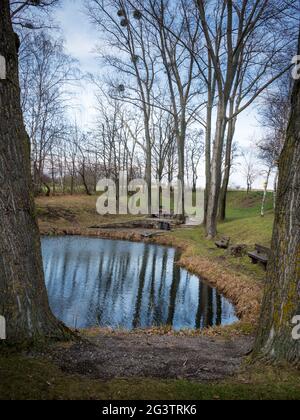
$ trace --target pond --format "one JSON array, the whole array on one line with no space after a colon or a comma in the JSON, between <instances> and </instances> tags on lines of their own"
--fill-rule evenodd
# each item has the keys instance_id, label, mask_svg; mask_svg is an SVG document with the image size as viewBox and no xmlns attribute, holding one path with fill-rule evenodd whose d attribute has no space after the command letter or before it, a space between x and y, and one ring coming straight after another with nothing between
<instances>
[{"instance_id":1,"label":"pond","mask_svg":"<svg viewBox=\"0 0 300 420\"><path fill-rule=\"evenodd\" d=\"M208 326L227 325L237 321L234 307L212 287L176 265L177 253L175 249L155 245L79 237L48 237L42 239L42 249L46 282L50 304L55 315L67 325L75 328L104 327L129 330L136 328L170 325L176 330L187 329L200 329Z\"/></svg>"}]
</instances>

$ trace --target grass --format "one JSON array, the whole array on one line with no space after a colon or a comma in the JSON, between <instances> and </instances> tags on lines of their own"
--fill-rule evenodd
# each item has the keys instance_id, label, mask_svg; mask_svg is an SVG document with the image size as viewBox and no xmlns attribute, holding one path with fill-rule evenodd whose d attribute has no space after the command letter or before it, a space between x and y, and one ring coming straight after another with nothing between
<instances>
[{"instance_id":1,"label":"grass","mask_svg":"<svg viewBox=\"0 0 300 420\"><path fill-rule=\"evenodd\" d=\"M300 400L300 380L299 371L283 366L277 368L263 365L245 365L239 375L220 383L203 384L182 380L164 381L152 379L128 379L100 382L80 376L67 374L48 361L31 358L23 354L4 354L0 354L0 399L37 399L41 400L66 399L76 400L85 399L112 400L164 400L278 400ZM272 203L272 194L267 194L266 215L263 219L260 215L261 192L253 192L248 195L243 192L229 192L227 220L219 225L219 236L230 236L233 243L242 243L252 247L257 243L269 246L271 240L273 220ZM96 197L83 196L43 198L37 199L39 221L41 228L87 227L94 224L117 222L121 218L113 216L98 216L95 210ZM254 282L262 287L265 274L261 267L252 265L247 257L237 259L216 248L212 242L206 240L203 228L196 228L178 230L169 235L170 241L182 241L187 244L187 253L208 259L230 273L237 275L243 274L249 283ZM128 220L129 216L124 216L121 220Z\"/></svg>"},{"instance_id":2,"label":"grass","mask_svg":"<svg viewBox=\"0 0 300 420\"><path fill-rule=\"evenodd\" d=\"M244 192L230 191L228 195L227 210L227 221L218 224L218 237L227 236L231 238L231 244L242 244L247 245L248 249L254 249L255 244L258 244L270 247L274 220L273 203L273 194L268 192L265 210L265 217L261 217L260 212L261 208L262 192L252 192L248 194ZM173 233L173 237L177 239L189 242L193 247L193 251L195 255L204 256L216 260L235 271L245 274L252 278L262 281L265 279L265 273L259 265L253 265L248 257L236 258L223 251L216 248L213 241L208 241L205 237L205 231L203 227L197 227L189 229L182 229Z\"/></svg>"},{"instance_id":3,"label":"grass","mask_svg":"<svg viewBox=\"0 0 300 420\"><path fill-rule=\"evenodd\" d=\"M54 228L59 230L69 228L74 228L78 227L85 228L96 225L103 225L117 222L121 222L136 219L136 216L126 215L121 216L119 215L99 215L96 211L97 196L77 195L57 195L59 196L47 197L40 197L36 199L37 212L40 228L46 230Z\"/></svg>"},{"instance_id":4,"label":"grass","mask_svg":"<svg viewBox=\"0 0 300 420\"><path fill-rule=\"evenodd\" d=\"M226 222L219 225L220 234L229 236L239 243L244 243L248 245L252 245L256 243L263 245L270 246L274 219L273 206L273 194L268 192L265 209L265 217L261 217L260 212L261 210L262 192L253 192L249 194L245 192L229 192L228 197L228 205L227 218Z\"/></svg>"},{"instance_id":5,"label":"grass","mask_svg":"<svg viewBox=\"0 0 300 420\"><path fill-rule=\"evenodd\" d=\"M76 375L69 375L63 372L53 364L40 359L33 359L23 356L17 355L13 356L0 356L0 399L21 400L177 400L289 400L300 400L300 380L299 373L286 367L279 369L257 365L247 367L236 377L220 383L203 384L181 380L172 380L164 381L152 379L132 379L128 380L120 379L104 382L89 379Z\"/></svg>"},{"instance_id":6,"label":"grass","mask_svg":"<svg viewBox=\"0 0 300 420\"><path fill-rule=\"evenodd\" d=\"M233 241L250 245L257 243L264 245L270 245L271 236L273 221L273 201L272 194L268 193L266 205L266 213L265 217L260 217L260 209L263 192L251 192L251 193L231 191L228 195L227 216L226 222L219 224L219 235L230 236ZM79 195L73 196L69 195L65 196L60 195L52 197L41 197L36 199L37 210L40 226L45 229L50 228L56 228L61 229L65 228L78 227L86 228L92 225L104 225L110 223L136 219L136 216L126 215L108 215L102 216L96 213L96 196ZM198 229L187 231L193 240L196 236L199 241Z\"/></svg>"}]
</instances>

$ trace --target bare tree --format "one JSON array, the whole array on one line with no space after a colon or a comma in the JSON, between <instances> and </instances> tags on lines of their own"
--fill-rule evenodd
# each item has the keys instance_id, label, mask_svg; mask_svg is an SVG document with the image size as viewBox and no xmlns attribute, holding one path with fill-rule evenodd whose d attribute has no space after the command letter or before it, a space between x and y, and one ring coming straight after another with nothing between
<instances>
[{"instance_id":1,"label":"bare tree","mask_svg":"<svg viewBox=\"0 0 300 420\"><path fill-rule=\"evenodd\" d=\"M215 137L211 162L211 181L207 214L207 237L215 237L217 230L217 217L222 178L221 165L225 136L228 121L233 121L257 99L259 95L290 68L283 59L284 66L274 66L274 62L278 63L285 47L296 40L283 37L291 26L295 27L286 16L286 11L291 5L285 2L261 1L218 1L207 3L198 0L197 5L211 63L216 80L218 101ZM234 131L233 127L228 129L227 156L230 157L230 144ZM283 39L287 40L283 47ZM268 37L264 36L268 30ZM249 48L256 44L256 48Z\"/></svg>"},{"instance_id":2,"label":"bare tree","mask_svg":"<svg viewBox=\"0 0 300 420\"><path fill-rule=\"evenodd\" d=\"M261 113L262 117L261 122L263 126L267 131L265 138L258 145L260 153L259 157L268 167L272 166L275 171L273 201L275 210L278 176L278 167L279 159L284 143L291 110L291 92L292 88L290 76L286 74L286 77L282 78L273 90L265 95L262 106Z\"/></svg>"},{"instance_id":3,"label":"bare tree","mask_svg":"<svg viewBox=\"0 0 300 420\"><path fill-rule=\"evenodd\" d=\"M265 213L265 205L269 183L272 172L273 170L278 168L279 159L281 151L283 146L280 138L274 137L271 133L265 137L261 142L259 142L257 146L259 151L258 156L259 160L262 162L266 169L262 173L266 178L264 185L264 192L262 201L261 212L261 216L264 217ZM274 188L274 195L276 192Z\"/></svg>"},{"instance_id":4,"label":"bare tree","mask_svg":"<svg viewBox=\"0 0 300 420\"><path fill-rule=\"evenodd\" d=\"M50 27L51 14L53 7L59 4L60 0L9 0L12 21L15 27L19 30L28 30L45 28L46 26Z\"/></svg>"},{"instance_id":5,"label":"bare tree","mask_svg":"<svg viewBox=\"0 0 300 420\"><path fill-rule=\"evenodd\" d=\"M187 179L189 183L191 179L191 183L193 192L196 192L197 187L197 183L199 175L199 168L201 160L204 154L205 148L204 142L200 140L203 136L203 131L200 132L196 131L191 133L187 136L186 149L186 169Z\"/></svg>"},{"instance_id":6,"label":"bare tree","mask_svg":"<svg viewBox=\"0 0 300 420\"><path fill-rule=\"evenodd\" d=\"M243 161L241 170L246 180L247 186L247 194L251 191L254 183L259 173L258 169L257 168L257 161L256 156L252 149L248 150L246 150L242 151L242 155Z\"/></svg>"},{"instance_id":7,"label":"bare tree","mask_svg":"<svg viewBox=\"0 0 300 420\"><path fill-rule=\"evenodd\" d=\"M31 141L32 167L35 190L36 194L40 194L43 183L47 161L52 153L54 147L61 142L66 133L66 125L65 121L67 118L62 116L66 114L66 109L69 104L68 84L75 80L76 74L75 61L65 54L62 41L51 39L49 35L43 31L33 32L24 39L21 45L20 54L20 66L22 101L22 106L26 127Z\"/></svg>"},{"instance_id":8,"label":"bare tree","mask_svg":"<svg viewBox=\"0 0 300 420\"><path fill-rule=\"evenodd\" d=\"M148 20L152 23L154 32L153 36L154 42L160 54L169 90L170 104L172 106L165 108L171 110L174 121L174 133L176 137L178 154L178 178L184 187L186 176L185 168L186 158L186 142L189 125L195 122L202 109L206 105L206 101L201 102L198 97L201 96L200 74L196 62L196 58L200 53L199 49L200 23L195 17L193 5L189 2L182 0L174 3L168 0L157 2L149 2L148 7L142 9ZM183 193L181 206L183 219L185 215L185 198ZM201 150L201 143L199 137L199 150ZM160 107L166 107L166 105L161 103ZM190 48L186 48L184 44L188 44ZM137 3L142 6L141 2Z\"/></svg>"},{"instance_id":9,"label":"bare tree","mask_svg":"<svg viewBox=\"0 0 300 420\"><path fill-rule=\"evenodd\" d=\"M189 2L182 0L175 5L169 0L151 2L131 1L120 1L113 3L106 1L100 1L91 0L89 4L89 14L94 22L102 31L110 36L109 44L114 53L105 55L106 63L116 69L119 75L119 80L110 81L114 88L111 92L111 96L125 103L131 104L137 107L142 111L144 116L146 171L146 179L150 186L152 179L153 157L158 155L154 145L162 138L156 128L160 123L162 114L164 119L172 119L173 142L176 141L178 178L184 186L186 177L185 168L185 158L186 138L190 125L203 123L199 115L206 102L201 103L199 99L202 94L198 68L195 57L199 53L198 48L200 32L199 20L195 18L194 8ZM174 157L171 152L169 162L173 168L169 173L174 173ZM182 209L182 216L184 216L184 193L180 205ZM181 39L189 44L189 49L182 46ZM165 150L165 152L174 150L173 146ZM161 164L158 172L162 173L163 169ZM199 149L201 145L199 138Z\"/></svg>"},{"instance_id":10,"label":"bare tree","mask_svg":"<svg viewBox=\"0 0 300 420\"><path fill-rule=\"evenodd\" d=\"M107 43L110 47L110 51L115 51L115 54L104 54L100 51L101 56L105 58L106 63L113 67L123 79L123 81L112 79L110 83L113 89L111 95L135 106L142 110L143 114L145 143L145 179L150 187L152 180L152 154L153 140L151 137L151 112L153 101L153 89L155 81L155 65L156 57L153 53L152 46L149 39L149 31L147 27L147 22L143 20L141 15L135 14L131 9L130 5L125 0L119 0L114 2L106 1L90 0L88 3L88 13L92 21L103 33ZM148 192L148 212L151 213L151 190L149 187Z\"/></svg>"}]
</instances>

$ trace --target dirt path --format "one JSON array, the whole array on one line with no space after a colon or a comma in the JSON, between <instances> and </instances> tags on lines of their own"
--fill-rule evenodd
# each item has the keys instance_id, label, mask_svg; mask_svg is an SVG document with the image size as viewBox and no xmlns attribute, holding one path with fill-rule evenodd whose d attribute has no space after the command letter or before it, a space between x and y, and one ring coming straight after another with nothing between
<instances>
[{"instance_id":1,"label":"dirt path","mask_svg":"<svg viewBox=\"0 0 300 420\"><path fill-rule=\"evenodd\" d=\"M220 380L235 374L239 369L244 356L251 350L252 339L248 337L243 337L229 341L204 337L157 336L159 335L148 336L144 334L115 334L109 335L101 334L92 338L89 343L74 344L67 349L56 349L48 355L62 370L68 373L76 373L96 379L105 380L116 378L128 378L132 377L141 378L186 379L200 381L209 381Z\"/></svg>"}]
</instances>

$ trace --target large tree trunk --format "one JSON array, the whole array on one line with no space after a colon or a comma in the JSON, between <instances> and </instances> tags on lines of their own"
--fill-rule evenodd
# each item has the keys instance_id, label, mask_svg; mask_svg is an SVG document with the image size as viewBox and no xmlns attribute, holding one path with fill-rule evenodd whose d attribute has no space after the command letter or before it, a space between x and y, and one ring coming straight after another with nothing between
<instances>
[{"instance_id":1,"label":"large tree trunk","mask_svg":"<svg viewBox=\"0 0 300 420\"><path fill-rule=\"evenodd\" d=\"M0 55L6 59L6 79L0 81L0 314L6 318L7 338L8 342L21 342L42 339L46 337L61 338L67 335L68 330L54 318L50 310L44 280L40 244L39 233L35 217L35 209L33 197L33 188L30 170L30 150L29 139L25 130L20 103L20 94L18 74L18 62L16 40L16 36L13 31L10 15L9 0L0 0Z\"/></svg>"},{"instance_id":2,"label":"large tree trunk","mask_svg":"<svg viewBox=\"0 0 300 420\"><path fill-rule=\"evenodd\" d=\"M259 329L254 352L256 357L260 355L276 361L282 360L296 363L300 362L300 341L293 339L292 334L293 326L292 321L295 316L300 314L300 300L299 296L300 278L300 266L299 262L300 250L300 119L300 79L295 85L292 102L292 112L285 145L280 159L279 170L279 179L272 247L272 256L268 268L267 283L263 303Z\"/></svg>"}]
</instances>

